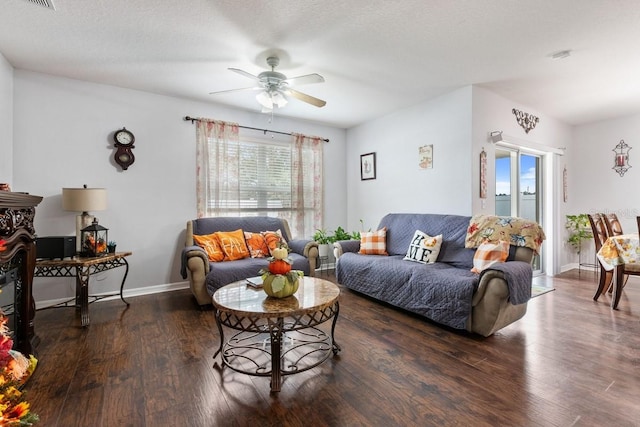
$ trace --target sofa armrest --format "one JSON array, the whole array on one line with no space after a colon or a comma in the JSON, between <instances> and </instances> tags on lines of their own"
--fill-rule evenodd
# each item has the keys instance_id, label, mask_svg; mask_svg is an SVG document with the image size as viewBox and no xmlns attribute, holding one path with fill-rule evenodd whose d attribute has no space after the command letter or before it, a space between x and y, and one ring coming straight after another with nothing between
<instances>
[{"instance_id":1,"label":"sofa armrest","mask_svg":"<svg viewBox=\"0 0 640 427\"><path fill-rule=\"evenodd\" d=\"M532 282L532 269L530 264L522 261L508 261L510 262L500 263L485 270L480 275L478 288L473 298L472 303L474 306L483 298L488 291L489 286L493 286L492 293L502 298L505 298L515 305L525 303L530 299ZM500 286L496 287L499 282Z\"/></svg>"},{"instance_id":2,"label":"sofa armrest","mask_svg":"<svg viewBox=\"0 0 640 427\"><path fill-rule=\"evenodd\" d=\"M209 261L207 253L200 246L195 245L191 246L187 246L182 250L181 259L181 268L180 272L183 279L187 279L187 269L192 270L195 263L198 269L201 263L202 265L202 273L206 275L209 271ZM198 259L202 260L202 263L198 262L190 262L190 259Z\"/></svg>"},{"instance_id":3,"label":"sofa armrest","mask_svg":"<svg viewBox=\"0 0 640 427\"><path fill-rule=\"evenodd\" d=\"M343 241L338 241L333 244L334 248L334 256L337 261L340 256L347 252L353 252L357 253L360 249L360 240L341 240Z\"/></svg>"},{"instance_id":4,"label":"sofa armrest","mask_svg":"<svg viewBox=\"0 0 640 427\"><path fill-rule=\"evenodd\" d=\"M309 252L311 248L316 247L317 249L317 244L314 240L298 239L294 239L296 240L291 240L287 242L287 244L293 252L304 256L309 258Z\"/></svg>"},{"instance_id":5,"label":"sofa armrest","mask_svg":"<svg viewBox=\"0 0 640 427\"><path fill-rule=\"evenodd\" d=\"M318 244L313 240L299 239L291 240L287 243L290 248L292 252L299 254L307 258L309 262L310 276L314 276L316 267L318 266Z\"/></svg>"}]
</instances>

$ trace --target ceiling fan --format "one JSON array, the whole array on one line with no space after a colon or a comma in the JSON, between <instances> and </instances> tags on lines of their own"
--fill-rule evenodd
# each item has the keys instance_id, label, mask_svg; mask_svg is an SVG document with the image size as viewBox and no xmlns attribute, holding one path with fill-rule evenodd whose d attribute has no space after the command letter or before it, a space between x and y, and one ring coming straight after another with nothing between
<instances>
[{"instance_id":1,"label":"ceiling fan","mask_svg":"<svg viewBox=\"0 0 640 427\"><path fill-rule=\"evenodd\" d=\"M243 88L212 92L209 94L216 94L250 90L262 90L256 97L257 100L263 108L262 112L271 112L275 106L279 108L283 107L288 103L287 96L291 96L299 100L317 107L322 107L326 105L325 101L293 89L290 87L300 85L324 82L324 78L320 75L316 73L290 78L281 73L274 70L279 64L279 58L275 56L271 56L267 58L267 64L271 67L271 71L266 71L262 72L256 76L243 70L235 68L227 68L230 70L244 76L256 81L256 86Z\"/></svg>"}]
</instances>

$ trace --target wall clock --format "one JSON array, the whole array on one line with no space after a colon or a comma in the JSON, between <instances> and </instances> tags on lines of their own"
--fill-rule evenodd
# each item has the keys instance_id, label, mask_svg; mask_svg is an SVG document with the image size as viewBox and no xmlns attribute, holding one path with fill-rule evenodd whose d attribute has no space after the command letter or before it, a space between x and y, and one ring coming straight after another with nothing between
<instances>
[{"instance_id":1,"label":"wall clock","mask_svg":"<svg viewBox=\"0 0 640 427\"><path fill-rule=\"evenodd\" d=\"M113 159L121 166L123 170L127 170L130 165L134 163L135 159L132 150L134 147L135 138L132 132L123 127L122 129L118 130L114 133L114 137L116 152Z\"/></svg>"}]
</instances>

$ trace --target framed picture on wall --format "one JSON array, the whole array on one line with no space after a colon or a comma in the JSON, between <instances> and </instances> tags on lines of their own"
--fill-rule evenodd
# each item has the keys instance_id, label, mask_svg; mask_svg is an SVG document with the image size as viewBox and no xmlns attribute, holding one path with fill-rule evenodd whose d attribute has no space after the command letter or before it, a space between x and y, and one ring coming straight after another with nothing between
<instances>
[{"instance_id":1,"label":"framed picture on wall","mask_svg":"<svg viewBox=\"0 0 640 427\"><path fill-rule=\"evenodd\" d=\"M360 155L361 171L361 180L367 180L376 179L376 152L364 154Z\"/></svg>"},{"instance_id":2,"label":"framed picture on wall","mask_svg":"<svg viewBox=\"0 0 640 427\"><path fill-rule=\"evenodd\" d=\"M425 145L418 148L419 154L419 169L433 169L433 145Z\"/></svg>"}]
</instances>

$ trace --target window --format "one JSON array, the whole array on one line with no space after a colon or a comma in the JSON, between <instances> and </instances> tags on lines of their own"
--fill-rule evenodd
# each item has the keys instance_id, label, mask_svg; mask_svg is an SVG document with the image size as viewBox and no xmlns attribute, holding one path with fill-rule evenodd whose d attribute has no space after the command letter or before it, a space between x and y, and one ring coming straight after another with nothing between
<instances>
[{"instance_id":1,"label":"window","mask_svg":"<svg viewBox=\"0 0 640 427\"><path fill-rule=\"evenodd\" d=\"M310 238L315 230L322 227L323 196L322 185L322 138L301 135L257 137L245 134L240 136L238 124L200 119L197 128L197 181L198 217L219 216L272 216L287 219L293 238Z\"/></svg>"},{"instance_id":2,"label":"window","mask_svg":"<svg viewBox=\"0 0 640 427\"><path fill-rule=\"evenodd\" d=\"M541 215L543 198L541 197L542 181L542 161L541 156L525 152L521 149L497 146L495 152L496 178L496 192L495 211L498 216L516 216L542 223ZM541 255L534 255L533 264L534 271L542 272Z\"/></svg>"},{"instance_id":3,"label":"window","mask_svg":"<svg viewBox=\"0 0 640 427\"><path fill-rule=\"evenodd\" d=\"M212 210L216 209L230 216L282 216L292 209L291 184L291 143L273 142L269 140L262 141L255 139L243 138L241 135L239 144L233 146L228 150L226 159L238 157L239 166L239 191L229 191L222 194L218 199L210 200Z\"/></svg>"}]
</instances>

